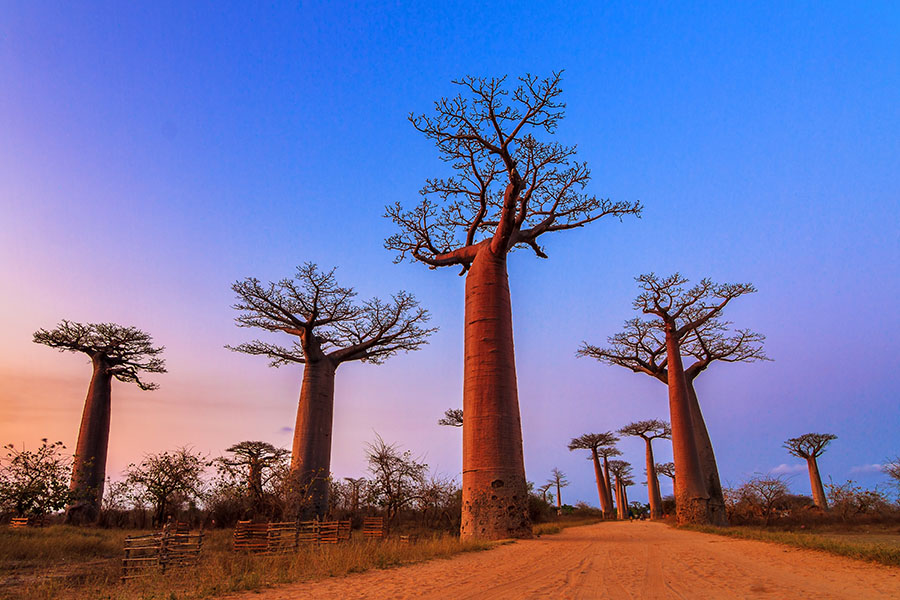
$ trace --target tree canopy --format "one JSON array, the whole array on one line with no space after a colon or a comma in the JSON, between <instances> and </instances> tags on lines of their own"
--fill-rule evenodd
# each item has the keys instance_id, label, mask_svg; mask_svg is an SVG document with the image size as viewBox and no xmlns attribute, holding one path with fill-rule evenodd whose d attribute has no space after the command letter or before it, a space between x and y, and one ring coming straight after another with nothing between
<instances>
[{"instance_id":1,"label":"tree canopy","mask_svg":"<svg viewBox=\"0 0 900 600\"><path fill-rule=\"evenodd\" d=\"M337 363L356 360L379 364L397 352L417 350L436 329L423 327L430 317L427 310L419 306L413 295L402 291L392 296L391 301L382 301L378 297L354 304L355 290L336 284L335 269L321 272L313 262L299 266L294 278L263 284L253 277L237 282L231 287L237 295L237 301L233 308L242 312L235 320L240 327L255 327L274 332L284 332L298 337L289 347L258 340L227 348L244 353L267 356L274 367L290 363L304 363L326 357Z\"/></svg>"},{"instance_id":2,"label":"tree canopy","mask_svg":"<svg viewBox=\"0 0 900 600\"><path fill-rule=\"evenodd\" d=\"M511 92L506 86L506 78L465 77L453 82L462 93L435 102L434 115L409 115L413 126L436 144L441 157L456 173L446 178L428 179L421 193L422 201L409 211L399 202L386 208L386 214L401 230L387 239L384 246L396 252L398 262L407 257L433 267L461 265L464 273L472 262L478 246L489 242L494 253L503 254L515 247L530 247L538 257L547 258L536 239L544 233L581 227L604 216L640 215L641 207L638 202L616 202L583 193L591 174L585 163L575 161L575 147L539 140L537 136L554 134L566 106L561 100L561 71L543 79L526 74Z\"/></svg>"},{"instance_id":3,"label":"tree canopy","mask_svg":"<svg viewBox=\"0 0 900 600\"><path fill-rule=\"evenodd\" d=\"M795 438L791 438L784 442L783 447L787 449L790 454L803 459L816 458L822 454L831 441L837 439L836 435L828 433L824 434L818 433L808 433Z\"/></svg>"},{"instance_id":4,"label":"tree canopy","mask_svg":"<svg viewBox=\"0 0 900 600\"><path fill-rule=\"evenodd\" d=\"M648 440L660 438L667 439L671 437L671 428L668 422L656 419L651 420L644 420L631 423L621 428L619 431L622 435L635 436Z\"/></svg>"},{"instance_id":5,"label":"tree canopy","mask_svg":"<svg viewBox=\"0 0 900 600\"><path fill-rule=\"evenodd\" d=\"M135 383L141 390L153 390L158 388L158 384L142 381L139 375L144 372L149 373L166 373L164 360L159 356L165 347L154 347L151 336L137 328L123 326L113 323L81 323L64 320L52 330L40 329L33 334L33 341L63 351L86 353L93 360L100 360L105 364L107 372L120 381Z\"/></svg>"},{"instance_id":6,"label":"tree canopy","mask_svg":"<svg viewBox=\"0 0 900 600\"><path fill-rule=\"evenodd\" d=\"M579 449L595 450L606 446L610 447L620 440L611 432L603 433L588 433L572 439L568 445L568 450L573 451Z\"/></svg>"}]
</instances>

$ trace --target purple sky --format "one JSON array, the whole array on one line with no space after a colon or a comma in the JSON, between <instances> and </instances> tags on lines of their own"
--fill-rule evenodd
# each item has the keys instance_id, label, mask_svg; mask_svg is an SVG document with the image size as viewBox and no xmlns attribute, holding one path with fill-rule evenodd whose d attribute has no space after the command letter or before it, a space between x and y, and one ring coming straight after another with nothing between
<instances>
[{"instance_id":1,"label":"purple sky","mask_svg":"<svg viewBox=\"0 0 900 600\"><path fill-rule=\"evenodd\" d=\"M367 297L408 289L431 311L439 331L425 349L378 366L347 364L338 370L332 471L339 477L364 475L363 445L377 433L423 455L440 472L454 476L460 469L460 431L435 425L445 408L461 406L463 281L455 272L394 263L382 244L394 226L380 215L388 202L414 203L426 177L447 174L434 149L405 119L455 91L449 80L468 74L495 76L566 69L563 88L568 111L556 138L574 144L593 170L591 194L645 203L644 218L604 222L542 239L550 260L515 252L510 269L527 475L540 485L555 465L570 476L563 500L597 502L591 465L565 445L582 432L613 430L633 420L667 416L666 389L653 379L573 356L583 339L599 345L633 315L634 276L649 271L754 283L760 291L737 301L725 316L766 335L771 363L712 366L697 384L725 483L736 485L756 472L785 471L797 492L810 492L803 465L780 447L786 438L813 431L839 435L820 463L823 477L884 486L886 479L874 466L899 453L898 313L883 302L900 294L900 9L893 3L867 3L864 7L811 3L673 7L612 2L596 8L525 2L490 11L474 3L405 8L390 4L293 3L259 10L219 2L187 9L175 2L137 8L114 3L75 7L21 1L0 9L0 346L0 441L35 446L43 436L74 444L90 371L85 359L31 344L31 333L61 320L110 321L139 326L165 346L168 369L155 393L114 383L109 472L113 476L142 455L188 444L214 455L241 439L260 439L289 446L302 368L268 369L265 360L224 350L254 335L233 325L231 282L248 276L279 280L307 260L338 268L339 281ZM642 441L622 441L625 458L642 470ZM672 455L664 443L656 447L660 461Z\"/></svg>"}]
</instances>

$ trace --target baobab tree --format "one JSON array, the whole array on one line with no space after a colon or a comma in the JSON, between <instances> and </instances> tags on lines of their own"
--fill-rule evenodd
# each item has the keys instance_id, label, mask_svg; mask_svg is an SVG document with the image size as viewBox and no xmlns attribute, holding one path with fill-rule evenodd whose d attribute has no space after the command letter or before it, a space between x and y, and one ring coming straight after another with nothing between
<instances>
[{"instance_id":1,"label":"baobab tree","mask_svg":"<svg viewBox=\"0 0 900 600\"><path fill-rule=\"evenodd\" d=\"M582 449L590 451L593 463L601 510L605 518L609 518L612 514L612 502L606 482L607 478L600 463L598 451L600 448L613 446L618 439L610 432L604 433L589 433L572 439L567 447L571 451Z\"/></svg>"},{"instance_id":2,"label":"baobab tree","mask_svg":"<svg viewBox=\"0 0 900 600\"><path fill-rule=\"evenodd\" d=\"M673 462L668 462L664 463L655 463L655 470L657 474L665 475L674 481L675 477L675 467Z\"/></svg>"},{"instance_id":3,"label":"baobab tree","mask_svg":"<svg viewBox=\"0 0 900 600\"><path fill-rule=\"evenodd\" d=\"M609 469L614 477L615 491L618 519L625 519L627 516L627 501L625 497L625 490L623 482L631 477L631 467L628 462L621 460L611 460L609 463Z\"/></svg>"},{"instance_id":4,"label":"baobab tree","mask_svg":"<svg viewBox=\"0 0 900 600\"><path fill-rule=\"evenodd\" d=\"M442 426L461 427L463 426L463 409L447 409L441 419L439 419L438 424Z\"/></svg>"},{"instance_id":5,"label":"baobab tree","mask_svg":"<svg viewBox=\"0 0 900 600\"><path fill-rule=\"evenodd\" d=\"M614 446L606 446L598 447L597 452L598 456L603 459L603 477L606 490L606 494L609 501L609 512L604 514L604 519L611 519L615 518L615 508L613 505L613 490L611 482L610 459L616 456L621 456L622 452ZM619 441L619 438L614 436L609 432L606 432L612 437L613 443Z\"/></svg>"},{"instance_id":6,"label":"baobab tree","mask_svg":"<svg viewBox=\"0 0 900 600\"><path fill-rule=\"evenodd\" d=\"M815 505L824 511L829 510L817 463L817 459L825 450L832 440L838 439L836 435L831 434L808 433L795 438L791 438L784 442L783 446L792 455L806 460L808 468L813 498Z\"/></svg>"},{"instance_id":7,"label":"baobab tree","mask_svg":"<svg viewBox=\"0 0 900 600\"><path fill-rule=\"evenodd\" d=\"M335 373L339 365L352 361L380 364L393 355L419 349L435 329L424 328L430 316L408 292L400 291L389 302L375 298L354 304L355 290L337 285L333 271L320 271L315 264L307 263L297 268L296 277L265 285L253 277L237 282L231 287L238 297L233 308L242 312L236 319L238 326L259 328L272 332L281 332L293 337L292 346L286 347L259 340L228 348L239 352L269 357L273 367L295 363L304 364L304 369L292 448L291 470L300 488L308 490L309 505L300 509L308 516L322 516L327 512L333 418Z\"/></svg>"},{"instance_id":8,"label":"baobab tree","mask_svg":"<svg viewBox=\"0 0 900 600\"><path fill-rule=\"evenodd\" d=\"M636 309L656 317L652 320L633 319L626 322L625 331L609 338L610 348L600 348L584 343L578 352L578 356L588 356L653 376L668 385L674 460L678 474L675 492L679 523L727 524L721 488L711 444L693 387L693 379L714 360L733 362L765 359L760 346L763 337L747 330L738 330L737 335L727 336L727 323L714 320L733 299L757 290L750 284L717 284L705 278L693 288L685 289L686 279L677 273L662 279L651 273L636 278L643 291L632 304ZM682 353L699 356L689 377L683 365Z\"/></svg>"},{"instance_id":9,"label":"baobab tree","mask_svg":"<svg viewBox=\"0 0 900 600\"><path fill-rule=\"evenodd\" d=\"M662 503L653 454L652 439L671 439L671 428L667 422L655 419L632 422L619 430L619 434L640 437L645 441L646 449L646 465L648 488L648 495L650 507L650 519L657 519L662 518Z\"/></svg>"},{"instance_id":10,"label":"baobab tree","mask_svg":"<svg viewBox=\"0 0 900 600\"><path fill-rule=\"evenodd\" d=\"M278 472L279 468L286 464L289 451L285 449L276 447L269 443L260 441L244 441L233 445L225 450L233 456L227 457L219 457L215 462L222 473L232 480L244 479L246 487L246 493L249 500L251 511L257 514L261 509L266 485Z\"/></svg>"},{"instance_id":11,"label":"baobab tree","mask_svg":"<svg viewBox=\"0 0 900 600\"><path fill-rule=\"evenodd\" d=\"M70 484L71 500L66 511L66 521L75 524L93 522L99 517L105 481L111 413L111 379L129 383L134 383L142 390L148 391L157 389L159 385L142 380L143 373L166 373L164 361L160 356L164 348L154 346L150 335L134 327L121 326L114 323L81 323L64 320L52 330L40 329L33 334L33 341L63 351L83 353L90 357L93 371L84 406Z\"/></svg>"},{"instance_id":12,"label":"baobab tree","mask_svg":"<svg viewBox=\"0 0 900 600\"><path fill-rule=\"evenodd\" d=\"M454 82L462 91L461 95L436 101L434 116L410 115L413 127L435 142L441 158L455 170L454 176L426 180L420 203L408 211L399 202L385 209L400 231L386 240L386 248L398 252L397 261L408 258L434 268L456 266L466 275L464 389L462 538L488 538L531 537L515 367L507 257L514 248L529 248L540 258L548 257L537 241L541 235L581 227L606 216L638 215L642 209L638 202L613 202L583 193L591 174L586 165L575 160L575 148L537 139L543 134L553 134L564 113L565 104L559 101L561 72L543 80L527 74L510 94L503 79L467 77Z\"/></svg>"},{"instance_id":13,"label":"baobab tree","mask_svg":"<svg viewBox=\"0 0 900 600\"><path fill-rule=\"evenodd\" d=\"M551 471L551 477L547 482L551 487L556 487L557 497L556 499L557 503L557 510L558 512L562 509L561 492L561 488L569 486L569 481L565 478L566 476L564 472L555 467Z\"/></svg>"}]
</instances>

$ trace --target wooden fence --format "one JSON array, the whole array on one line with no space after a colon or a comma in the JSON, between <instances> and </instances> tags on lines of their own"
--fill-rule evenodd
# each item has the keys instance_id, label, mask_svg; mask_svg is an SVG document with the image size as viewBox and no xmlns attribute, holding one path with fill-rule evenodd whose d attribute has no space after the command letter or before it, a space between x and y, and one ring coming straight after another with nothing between
<instances>
[{"instance_id":1,"label":"wooden fence","mask_svg":"<svg viewBox=\"0 0 900 600\"><path fill-rule=\"evenodd\" d=\"M169 568L189 566L196 564L199 559L204 535L202 530L196 533L190 532L186 523L166 525L161 532L145 535L127 537L124 544L123 573L121 579L125 580L149 575L152 569L159 568L163 573Z\"/></svg>"},{"instance_id":2,"label":"wooden fence","mask_svg":"<svg viewBox=\"0 0 900 600\"><path fill-rule=\"evenodd\" d=\"M347 521L307 521L264 523L253 523L249 521L239 521L234 531L233 548L236 551L242 550L257 553L267 553L272 554L296 551L303 544L333 544L350 539L351 522Z\"/></svg>"},{"instance_id":3,"label":"wooden fence","mask_svg":"<svg viewBox=\"0 0 900 600\"><path fill-rule=\"evenodd\" d=\"M363 525L364 539L380 539L384 538L384 522L383 517L365 517Z\"/></svg>"}]
</instances>

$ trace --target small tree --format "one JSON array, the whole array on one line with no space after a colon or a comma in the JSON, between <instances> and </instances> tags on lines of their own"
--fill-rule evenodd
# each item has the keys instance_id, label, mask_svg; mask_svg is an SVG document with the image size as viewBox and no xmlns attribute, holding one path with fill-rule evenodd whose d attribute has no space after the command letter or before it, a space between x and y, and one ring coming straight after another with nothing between
<instances>
[{"instance_id":1,"label":"small tree","mask_svg":"<svg viewBox=\"0 0 900 600\"><path fill-rule=\"evenodd\" d=\"M157 384L146 382L141 379L143 373L166 373L164 362L160 357L164 347L154 347L150 335L134 327L126 327L111 323L78 323L64 320L53 330L41 329L34 333L32 341L63 351L84 353L91 358L93 372L83 411L70 486L71 495L66 517L68 522L79 523L95 521L99 515L104 487L109 435L111 402L111 382L113 378L123 382L134 383L142 390L157 390Z\"/></svg>"},{"instance_id":2,"label":"small tree","mask_svg":"<svg viewBox=\"0 0 900 600\"><path fill-rule=\"evenodd\" d=\"M618 439L610 432L584 434L577 438L573 438L567 447L571 451L578 449L588 450L592 453L590 457L593 463L600 505L604 518L608 519L613 517L612 501L608 487L608 474L605 475L600 463L599 449L606 447L612 447Z\"/></svg>"},{"instance_id":3,"label":"small tree","mask_svg":"<svg viewBox=\"0 0 900 600\"><path fill-rule=\"evenodd\" d=\"M125 471L126 481L136 501L150 503L154 509L154 520L157 525L164 523L166 518L179 508L179 503L195 503L203 497L203 483L202 476L205 469L212 464L201 455L186 447L182 447L174 451L147 455L139 465L131 464Z\"/></svg>"},{"instance_id":4,"label":"small tree","mask_svg":"<svg viewBox=\"0 0 900 600\"><path fill-rule=\"evenodd\" d=\"M653 455L652 444L652 439L671 439L671 428L667 422L655 419L634 422L627 425L619 430L619 434L640 437L645 441L646 449L646 467L648 486L648 493L651 519L658 519L662 517L662 503Z\"/></svg>"},{"instance_id":5,"label":"small tree","mask_svg":"<svg viewBox=\"0 0 900 600\"><path fill-rule=\"evenodd\" d=\"M39 516L62 509L69 500L68 478L71 461L69 457L63 453L65 447L62 442L48 443L47 439L43 437L41 446L33 451L17 449L12 443L2 447L5 455L0 460L0 509L15 513L18 517Z\"/></svg>"},{"instance_id":6,"label":"small tree","mask_svg":"<svg viewBox=\"0 0 900 600\"><path fill-rule=\"evenodd\" d=\"M787 484L782 476L764 475L758 474L742 485L737 491L738 495L741 499L757 509L764 517L766 527L770 524L771 516L777 505L789 495L789 490Z\"/></svg>"},{"instance_id":7,"label":"small tree","mask_svg":"<svg viewBox=\"0 0 900 600\"><path fill-rule=\"evenodd\" d=\"M569 481L565 478L566 476L564 472L555 467L551 471L551 477L547 483L556 488L557 494L557 511L561 510L562 506L561 495L561 488L569 486Z\"/></svg>"},{"instance_id":8,"label":"small tree","mask_svg":"<svg viewBox=\"0 0 900 600\"><path fill-rule=\"evenodd\" d=\"M292 346L286 347L258 340L229 348L236 351L269 357L273 367L294 363L304 364L304 370L293 441L291 469L298 474L300 486L310 488L312 503L310 512L322 517L326 513L332 441L335 371L342 363L357 361L380 364L397 353L418 350L435 330L423 327L430 317L410 293L399 291L388 303L376 298L354 305L355 290L337 285L333 270L321 272L315 264L307 263L298 268L295 278L262 285L255 277L236 282L232 287L239 301L232 307L242 313L235 320L240 327L252 327L293 336Z\"/></svg>"},{"instance_id":9,"label":"small tree","mask_svg":"<svg viewBox=\"0 0 900 600\"><path fill-rule=\"evenodd\" d=\"M808 433L795 438L791 438L784 442L783 446L791 454L807 461L812 493L815 505L824 511L828 511L828 505L818 468L817 459L825 450L832 440L837 439L837 435L829 434Z\"/></svg>"},{"instance_id":10,"label":"small tree","mask_svg":"<svg viewBox=\"0 0 900 600\"><path fill-rule=\"evenodd\" d=\"M389 524L399 515L401 510L420 498L420 491L425 483L428 466L408 450L401 453L395 444L387 444L377 433L375 441L366 445L366 454L371 475L371 492L377 503L385 508Z\"/></svg>"},{"instance_id":11,"label":"small tree","mask_svg":"<svg viewBox=\"0 0 900 600\"><path fill-rule=\"evenodd\" d=\"M882 471L891 478L891 483L900 490L900 455L884 462L882 466Z\"/></svg>"},{"instance_id":12,"label":"small tree","mask_svg":"<svg viewBox=\"0 0 900 600\"><path fill-rule=\"evenodd\" d=\"M287 460L290 453L285 449L277 448L270 443L259 441L243 441L225 449L231 456L220 457L213 461L225 486L242 486L249 505L250 516L263 512L263 501L272 480Z\"/></svg>"},{"instance_id":13,"label":"small tree","mask_svg":"<svg viewBox=\"0 0 900 600\"><path fill-rule=\"evenodd\" d=\"M439 419L438 424L442 426L461 427L463 426L463 409L447 409L441 419Z\"/></svg>"}]
</instances>

